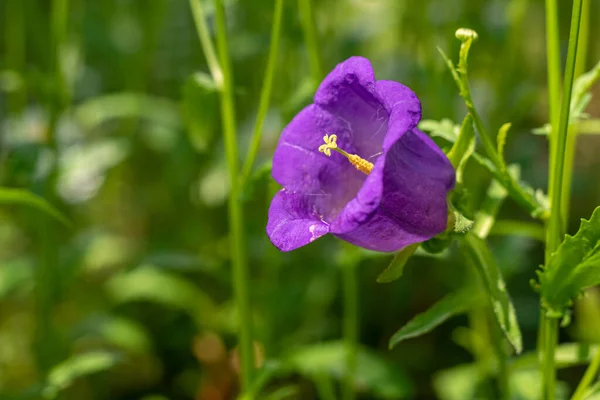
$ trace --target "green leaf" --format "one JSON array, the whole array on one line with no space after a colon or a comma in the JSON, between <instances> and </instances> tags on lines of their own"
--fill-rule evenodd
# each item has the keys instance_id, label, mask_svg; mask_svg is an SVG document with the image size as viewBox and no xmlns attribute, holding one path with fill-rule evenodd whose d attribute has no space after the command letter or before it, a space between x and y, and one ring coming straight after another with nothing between
<instances>
[{"instance_id":1,"label":"green leaf","mask_svg":"<svg viewBox=\"0 0 600 400\"><path fill-rule=\"evenodd\" d=\"M209 146L217 131L217 126L218 118L214 118L218 113L218 107L217 88L213 80L209 75L200 72L195 74L187 80L182 89L182 99L181 103L183 119L186 126L190 141L196 150L200 152L204 152L208 150Z\"/></svg>"},{"instance_id":2,"label":"green leaf","mask_svg":"<svg viewBox=\"0 0 600 400\"><path fill-rule=\"evenodd\" d=\"M555 364L557 369L571 368L577 366L589 364L599 349L599 345L592 345L577 343L564 343L558 345L555 352ZM524 354L518 357L511 362L511 370L532 369L539 368L539 358L536 351L532 351Z\"/></svg>"},{"instance_id":3,"label":"green leaf","mask_svg":"<svg viewBox=\"0 0 600 400\"><path fill-rule=\"evenodd\" d=\"M154 97L141 93L124 92L95 97L83 103L75 108L74 112L77 119L86 129L92 129L111 120L121 118L144 118L155 124L176 128L181 128L181 119L176 103L166 98Z\"/></svg>"},{"instance_id":4,"label":"green leaf","mask_svg":"<svg viewBox=\"0 0 600 400\"><path fill-rule=\"evenodd\" d=\"M148 265L114 276L107 284L108 291L115 302L122 303L136 301L148 301L183 310L189 313L199 327L212 326L214 316L218 314L216 306L211 298L199 288L188 281L174 274L165 272Z\"/></svg>"},{"instance_id":5,"label":"green leaf","mask_svg":"<svg viewBox=\"0 0 600 400\"><path fill-rule=\"evenodd\" d=\"M484 240L470 232L464 236L464 240L461 243L469 261L475 266L484 283L487 294L491 303L492 309L498 323L504 334L515 350L518 355L522 350L522 337L518 324L514 307L506 289L505 283L500 270Z\"/></svg>"},{"instance_id":6,"label":"green leaf","mask_svg":"<svg viewBox=\"0 0 600 400\"><path fill-rule=\"evenodd\" d=\"M475 150L475 135L472 118L468 113L462 124L458 138L447 155L449 160L450 160L456 171L456 180L458 183L462 183L463 172L468 160Z\"/></svg>"},{"instance_id":7,"label":"green leaf","mask_svg":"<svg viewBox=\"0 0 600 400\"><path fill-rule=\"evenodd\" d=\"M509 130L511 127L511 123L504 123L500 128L498 133L497 142L497 151L501 160L502 160L504 164L504 150L506 142L507 135Z\"/></svg>"},{"instance_id":8,"label":"green leaf","mask_svg":"<svg viewBox=\"0 0 600 400\"><path fill-rule=\"evenodd\" d=\"M404 340L411 338L420 336L433 330L451 317L464 313L481 303L481 292L474 288L469 288L453 293L447 295L423 313L417 315L395 333L389 340L389 348L391 349Z\"/></svg>"},{"instance_id":9,"label":"green leaf","mask_svg":"<svg viewBox=\"0 0 600 400\"><path fill-rule=\"evenodd\" d=\"M416 243L408 246L396 254L389 265L377 278L377 282L382 283L387 283L395 280L401 277L405 265L408 260L414 253L419 247L420 243Z\"/></svg>"},{"instance_id":10,"label":"green leaf","mask_svg":"<svg viewBox=\"0 0 600 400\"><path fill-rule=\"evenodd\" d=\"M409 381L399 369L389 363L379 355L365 348L359 347L356 371L354 378L354 385L360 392L367 392L384 399L399 399L411 395L412 389ZM294 352L285 359L285 365L293 371L313 379L320 376L327 376L338 379L343 378L346 374L345 370L347 354L347 349L344 343L335 341L304 347Z\"/></svg>"},{"instance_id":11,"label":"green leaf","mask_svg":"<svg viewBox=\"0 0 600 400\"><path fill-rule=\"evenodd\" d=\"M118 361L118 356L113 353L102 351L96 351L76 355L57 365L51 369L48 375L46 386L42 389L43 397L47 399L55 399L61 391L68 387L78 378L106 370L115 365Z\"/></svg>"},{"instance_id":12,"label":"green leaf","mask_svg":"<svg viewBox=\"0 0 600 400\"><path fill-rule=\"evenodd\" d=\"M540 277L540 285L542 302L549 315L557 317L563 315L567 308L571 305L572 299L579 295L583 289L600 283L600 205L594 211L589 221L582 219L579 230L574 236L566 235L565 240L561 243L556 252L552 254Z\"/></svg>"},{"instance_id":13,"label":"green leaf","mask_svg":"<svg viewBox=\"0 0 600 400\"><path fill-rule=\"evenodd\" d=\"M436 373L433 379L433 387L439 399L444 400L470 400L475 398L477 387L482 381L484 377L478 370L477 366L473 364L461 365Z\"/></svg>"},{"instance_id":14,"label":"green leaf","mask_svg":"<svg viewBox=\"0 0 600 400\"><path fill-rule=\"evenodd\" d=\"M570 107L570 112L569 125L577 124L583 122L583 120L588 117L585 113L585 110L591 101L592 97L590 90L597 80L600 79L600 60L591 70L577 78L574 84ZM546 124L543 126L533 130L533 134L549 136L551 130L551 124Z\"/></svg>"},{"instance_id":15,"label":"green leaf","mask_svg":"<svg viewBox=\"0 0 600 400\"><path fill-rule=\"evenodd\" d=\"M0 188L0 205L23 205L35 208L36 209L57 220L67 227L71 226L71 223L67 217L60 212L44 199L28 191L22 189Z\"/></svg>"},{"instance_id":16,"label":"green leaf","mask_svg":"<svg viewBox=\"0 0 600 400\"><path fill-rule=\"evenodd\" d=\"M448 119L442 119L441 121L431 120L422 120L419 124L419 129L429 133L432 137L440 137L452 143L456 142L459 136L460 126L457 125L452 121Z\"/></svg>"}]
</instances>

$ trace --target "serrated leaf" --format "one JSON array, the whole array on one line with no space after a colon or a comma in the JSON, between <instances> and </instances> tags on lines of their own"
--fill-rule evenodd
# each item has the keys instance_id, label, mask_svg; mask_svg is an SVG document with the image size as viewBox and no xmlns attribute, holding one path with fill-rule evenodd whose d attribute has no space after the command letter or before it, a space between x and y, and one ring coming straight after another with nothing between
<instances>
[{"instance_id":1,"label":"serrated leaf","mask_svg":"<svg viewBox=\"0 0 600 400\"><path fill-rule=\"evenodd\" d=\"M518 324L514 307L506 289L505 283L500 270L497 265L485 241L469 231L465 236L461 244L470 261L476 268L484 283L485 288L491 304L494 315L498 323L504 334L515 350L518 355L522 350L522 337Z\"/></svg>"},{"instance_id":2,"label":"serrated leaf","mask_svg":"<svg viewBox=\"0 0 600 400\"><path fill-rule=\"evenodd\" d=\"M44 199L28 191L22 189L0 188L0 205L23 205L35 208L36 209L57 220L67 227L71 226L71 223L67 217L60 212Z\"/></svg>"},{"instance_id":3,"label":"serrated leaf","mask_svg":"<svg viewBox=\"0 0 600 400\"><path fill-rule=\"evenodd\" d=\"M475 288L469 288L453 293L447 295L424 312L416 316L401 328L390 338L388 347L391 349L404 340L422 335L431 331L451 317L464 313L481 303L481 292Z\"/></svg>"},{"instance_id":4,"label":"serrated leaf","mask_svg":"<svg viewBox=\"0 0 600 400\"><path fill-rule=\"evenodd\" d=\"M408 260L415 252L419 248L420 243L416 243L408 246L396 254L389 265L377 278L377 282L382 283L387 283L395 280L401 277L405 265Z\"/></svg>"},{"instance_id":5,"label":"serrated leaf","mask_svg":"<svg viewBox=\"0 0 600 400\"><path fill-rule=\"evenodd\" d=\"M363 347L359 347L354 380L354 385L359 391L371 393L379 398L388 399L400 399L410 395L412 389L409 381L399 369L377 354ZM285 358L284 364L288 368L307 377L314 379L320 376L326 376L338 379L343 378L346 374L347 347L344 342L335 341L309 346L296 350L289 356Z\"/></svg>"},{"instance_id":6,"label":"serrated leaf","mask_svg":"<svg viewBox=\"0 0 600 400\"><path fill-rule=\"evenodd\" d=\"M456 171L456 180L458 183L462 183L462 177L464 169L468 160L475 150L475 135L472 118L468 113L463 121L458 138L447 155L449 160L450 160Z\"/></svg>"},{"instance_id":7,"label":"serrated leaf","mask_svg":"<svg viewBox=\"0 0 600 400\"><path fill-rule=\"evenodd\" d=\"M590 220L581 220L580 228L574 236L566 235L565 240L561 243L556 252L552 254L540 277L540 285L542 301L550 315L559 316L564 314L572 299L579 295L582 290L594 285L600 283L600 206L593 211Z\"/></svg>"},{"instance_id":8,"label":"serrated leaf","mask_svg":"<svg viewBox=\"0 0 600 400\"><path fill-rule=\"evenodd\" d=\"M55 399L61 391L68 387L78 378L89 375L109 369L117 363L119 358L116 354L103 351L94 351L73 356L52 368L49 372L46 385L42 391L43 397L47 399Z\"/></svg>"}]
</instances>

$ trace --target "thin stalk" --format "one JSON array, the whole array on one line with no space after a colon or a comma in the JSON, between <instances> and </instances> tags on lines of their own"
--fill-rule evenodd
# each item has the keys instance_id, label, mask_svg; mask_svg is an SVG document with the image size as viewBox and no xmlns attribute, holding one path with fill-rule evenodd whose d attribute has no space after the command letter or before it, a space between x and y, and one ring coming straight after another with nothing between
<instances>
[{"instance_id":1,"label":"thin stalk","mask_svg":"<svg viewBox=\"0 0 600 400\"><path fill-rule=\"evenodd\" d=\"M565 160L572 89L573 84L581 18L582 0L574 0L569 38L569 44L566 62L563 93L558 130L552 131L551 151L552 155L550 167L550 176L551 212L546 233L546 262L559 245L563 234L561 207L562 186L565 167ZM555 378L554 357L558 333L558 324L556 320L549 318L543 313L541 322L544 326L542 367L544 399L552 400L555 396Z\"/></svg>"},{"instance_id":2,"label":"thin stalk","mask_svg":"<svg viewBox=\"0 0 600 400\"><path fill-rule=\"evenodd\" d=\"M268 112L276 66L278 57L279 41L281 34L281 23L283 12L283 0L275 0L272 29L271 34L271 42L266 69L259 102L259 106L249 149L242 171L241 184L243 188L251 173L259 148L261 140L264 121Z\"/></svg>"},{"instance_id":3,"label":"thin stalk","mask_svg":"<svg viewBox=\"0 0 600 400\"><path fill-rule=\"evenodd\" d=\"M192 11L194 22L200 43L207 62L207 64L214 82L217 88L222 89L223 85L223 73L219 64L215 50L206 22L201 0L189 0L190 6Z\"/></svg>"},{"instance_id":4,"label":"thin stalk","mask_svg":"<svg viewBox=\"0 0 600 400\"><path fill-rule=\"evenodd\" d=\"M342 399L347 400L351 400L355 399L355 392L354 383L356 375L358 348L358 297L357 268L353 262L343 266L344 296L344 328L343 332L345 345L347 351L346 356L346 371L343 389L343 394Z\"/></svg>"},{"instance_id":5,"label":"thin stalk","mask_svg":"<svg viewBox=\"0 0 600 400\"><path fill-rule=\"evenodd\" d=\"M312 5L311 0L298 0L298 4L304 37L307 49L313 82L316 86L320 82L323 76L322 69L321 55L318 43L318 33L315 21L314 12Z\"/></svg>"},{"instance_id":6,"label":"thin stalk","mask_svg":"<svg viewBox=\"0 0 600 400\"><path fill-rule=\"evenodd\" d=\"M221 114L226 155L230 178L231 190L228 205L231 254L233 265L233 281L236 305L239 315L239 339L240 359L241 393L251 385L254 366L254 358L252 334L252 323L250 302L248 286L248 273L244 225L243 209L240 196L238 151L236 133L235 106L233 87L233 77L231 71L228 47L225 12L223 0L214 0L217 29L217 48L223 75L223 89L220 94Z\"/></svg>"},{"instance_id":7,"label":"thin stalk","mask_svg":"<svg viewBox=\"0 0 600 400\"><path fill-rule=\"evenodd\" d=\"M583 376L570 400L584 400L588 388L593 381L596 377L600 368L600 350L598 350L595 355Z\"/></svg>"},{"instance_id":8,"label":"thin stalk","mask_svg":"<svg viewBox=\"0 0 600 400\"><path fill-rule=\"evenodd\" d=\"M557 345L558 331L558 319L548 318L543 313L541 322L542 326L541 329L543 345L542 364L543 394L543 400L551 400L555 398L556 387L555 364L555 350Z\"/></svg>"},{"instance_id":9,"label":"thin stalk","mask_svg":"<svg viewBox=\"0 0 600 400\"><path fill-rule=\"evenodd\" d=\"M563 177L562 192L562 202L561 206L563 227L567 226L569 213L571 185L573 173L574 161L578 132L576 124L569 126L569 133L567 137L567 141L565 159L565 169ZM581 15L581 23L579 33L579 50L577 53L575 65L575 78L581 76L585 71L587 61L589 33L589 25L590 19L589 14L590 4L590 0L583 0Z\"/></svg>"},{"instance_id":10,"label":"thin stalk","mask_svg":"<svg viewBox=\"0 0 600 400\"><path fill-rule=\"evenodd\" d=\"M549 118L552 129L549 138L549 164L553 165L555 161L556 139L560 106L560 84L561 74L560 51L558 12L557 0L545 0L546 16L546 37L547 59L547 73L548 95ZM549 182L554 180L552 175L554 172L550 167ZM552 192L553 188L550 184L548 196L552 198Z\"/></svg>"}]
</instances>

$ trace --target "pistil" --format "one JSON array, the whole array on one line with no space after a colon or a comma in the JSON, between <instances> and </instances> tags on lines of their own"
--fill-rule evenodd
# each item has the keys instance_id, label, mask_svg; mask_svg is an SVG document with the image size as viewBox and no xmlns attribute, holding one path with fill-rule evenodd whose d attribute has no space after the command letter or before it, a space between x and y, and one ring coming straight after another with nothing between
<instances>
[{"instance_id":1,"label":"pistil","mask_svg":"<svg viewBox=\"0 0 600 400\"><path fill-rule=\"evenodd\" d=\"M321 145L318 150L323 153L327 156L331 156L331 149L346 157L350 162L350 163L356 167L356 169L368 175L373 168L373 163L370 162L362 158L356 154L350 154L343 150L338 147L337 142L337 135L334 134L328 135L327 134L323 137L325 144Z\"/></svg>"}]
</instances>

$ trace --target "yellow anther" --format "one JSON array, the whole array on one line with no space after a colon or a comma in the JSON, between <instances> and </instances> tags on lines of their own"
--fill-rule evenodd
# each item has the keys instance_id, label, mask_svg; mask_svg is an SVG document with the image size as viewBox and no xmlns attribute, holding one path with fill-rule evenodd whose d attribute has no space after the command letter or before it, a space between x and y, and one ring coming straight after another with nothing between
<instances>
[{"instance_id":1,"label":"yellow anther","mask_svg":"<svg viewBox=\"0 0 600 400\"><path fill-rule=\"evenodd\" d=\"M355 154L350 154L343 150L337 147L337 135L333 134L329 135L326 134L323 138L325 144L319 146L318 150L328 156L331 156L331 150L334 150L339 153L343 155L360 171L368 175L373 168L373 164L366 160Z\"/></svg>"}]
</instances>

